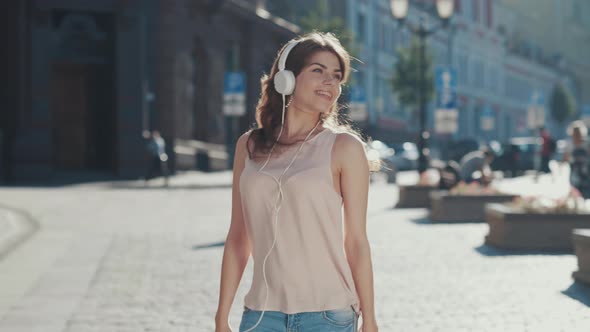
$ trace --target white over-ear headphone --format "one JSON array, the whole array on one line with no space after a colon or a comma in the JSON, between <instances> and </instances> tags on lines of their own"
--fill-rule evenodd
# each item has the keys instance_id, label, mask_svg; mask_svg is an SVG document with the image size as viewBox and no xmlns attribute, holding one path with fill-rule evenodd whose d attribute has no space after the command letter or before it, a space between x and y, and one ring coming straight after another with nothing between
<instances>
[{"instance_id":1,"label":"white over-ear headphone","mask_svg":"<svg viewBox=\"0 0 590 332\"><path fill-rule=\"evenodd\" d=\"M274 77L274 84L275 90L279 93L283 95L290 95L293 93L295 86L295 76L293 72L289 70L285 69L288 56L290 52L299 42L298 40L294 40L289 42L281 54L278 64L278 71Z\"/></svg>"}]
</instances>

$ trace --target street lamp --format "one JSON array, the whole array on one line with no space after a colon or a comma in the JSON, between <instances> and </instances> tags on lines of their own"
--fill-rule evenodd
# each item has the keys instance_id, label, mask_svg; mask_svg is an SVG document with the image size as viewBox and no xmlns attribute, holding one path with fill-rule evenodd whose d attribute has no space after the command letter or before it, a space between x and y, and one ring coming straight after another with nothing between
<instances>
[{"instance_id":1,"label":"street lamp","mask_svg":"<svg viewBox=\"0 0 590 332\"><path fill-rule=\"evenodd\" d=\"M428 167L428 157L429 151L427 147L427 141L430 135L426 128L426 100L423 89L422 89L426 74L423 70L424 64L424 44L426 38L437 31L442 27L446 28L451 17L454 11L454 0L436 0L436 7L438 16L442 24L431 28L426 27L423 17L420 17L419 24L416 26L406 23L405 20L408 14L409 4L409 0L390 0L391 12L395 19L409 28L412 33L418 36L420 42L419 53L419 67L418 72L419 78L418 91L419 109L420 135L418 141L419 158L418 163L418 171L422 174Z\"/></svg>"}]
</instances>

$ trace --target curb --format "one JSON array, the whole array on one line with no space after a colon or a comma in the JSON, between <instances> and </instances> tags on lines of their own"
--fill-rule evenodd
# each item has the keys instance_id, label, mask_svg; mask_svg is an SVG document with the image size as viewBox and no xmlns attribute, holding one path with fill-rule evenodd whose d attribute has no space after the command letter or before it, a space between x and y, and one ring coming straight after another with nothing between
<instances>
[{"instance_id":1,"label":"curb","mask_svg":"<svg viewBox=\"0 0 590 332\"><path fill-rule=\"evenodd\" d=\"M4 234L0 233L0 260L4 259L9 253L32 236L40 227L39 223L27 212L22 210L0 205L0 220L4 219L8 225L8 232Z\"/></svg>"}]
</instances>

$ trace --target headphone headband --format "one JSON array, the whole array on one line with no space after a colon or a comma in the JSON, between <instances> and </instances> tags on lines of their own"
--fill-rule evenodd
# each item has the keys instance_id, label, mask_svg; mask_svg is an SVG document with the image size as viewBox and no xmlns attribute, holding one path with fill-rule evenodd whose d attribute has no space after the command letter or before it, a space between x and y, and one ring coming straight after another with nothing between
<instances>
[{"instance_id":1,"label":"headphone headband","mask_svg":"<svg viewBox=\"0 0 590 332\"><path fill-rule=\"evenodd\" d=\"M292 40L285 46L279 58L278 65L278 70L274 77L274 86L276 91L284 96L292 94L294 90L296 81L295 76L293 72L285 69L287 58L290 52L299 42L298 40Z\"/></svg>"},{"instance_id":2,"label":"headphone headband","mask_svg":"<svg viewBox=\"0 0 590 332\"><path fill-rule=\"evenodd\" d=\"M286 63L288 56L290 52L299 42L298 40L291 40L287 45L281 54L278 64L278 70L280 71L285 70Z\"/></svg>"}]
</instances>

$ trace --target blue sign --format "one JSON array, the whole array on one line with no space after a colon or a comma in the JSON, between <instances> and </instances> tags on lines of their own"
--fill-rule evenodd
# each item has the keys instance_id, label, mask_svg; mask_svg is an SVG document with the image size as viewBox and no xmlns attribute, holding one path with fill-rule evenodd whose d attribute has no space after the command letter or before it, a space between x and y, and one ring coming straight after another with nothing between
<instances>
[{"instance_id":1,"label":"blue sign","mask_svg":"<svg viewBox=\"0 0 590 332\"><path fill-rule=\"evenodd\" d=\"M245 93L245 74L242 72L226 72L224 75L224 86L223 114L227 116L242 116L246 114Z\"/></svg>"},{"instance_id":2,"label":"blue sign","mask_svg":"<svg viewBox=\"0 0 590 332\"><path fill-rule=\"evenodd\" d=\"M495 115L492 109L489 105L486 105L482 110L481 116L484 117L490 118L494 118L495 116Z\"/></svg>"},{"instance_id":3,"label":"blue sign","mask_svg":"<svg viewBox=\"0 0 590 332\"><path fill-rule=\"evenodd\" d=\"M224 79L224 94L233 93L245 93L245 74L242 72L226 72Z\"/></svg>"},{"instance_id":4,"label":"blue sign","mask_svg":"<svg viewBox=\"0 0 590 332\"><path fill-rule=\"evenodd\" d=\"M456 92L457 80L456 69L448 67L442 67L440 66L436 68L435 78L435 82L436 92L437 96L436 105L438 109L456 109Z\"/></svg>"}]
</instances>

